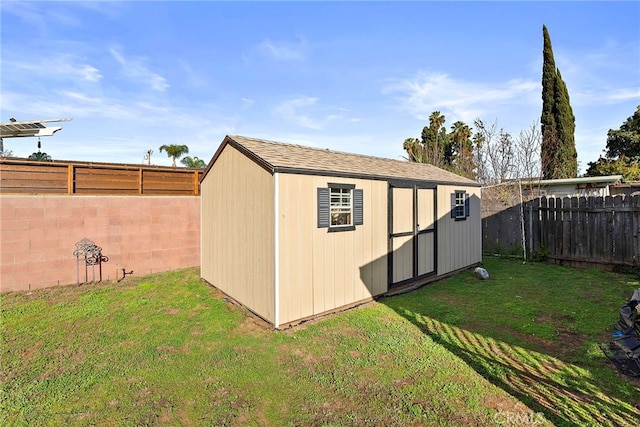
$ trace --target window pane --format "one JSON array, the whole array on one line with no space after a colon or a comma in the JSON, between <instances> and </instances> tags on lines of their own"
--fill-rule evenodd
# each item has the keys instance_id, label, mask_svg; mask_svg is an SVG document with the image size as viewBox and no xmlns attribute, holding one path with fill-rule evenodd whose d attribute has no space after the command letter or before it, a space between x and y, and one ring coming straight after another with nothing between
<instances>
[{"instance_id":1,"label":"window pane","mask_svg":"<svg viewBox=\"0 0 640 427\"><path fill-rule=\"evenodd\" d=\"M331 218L331 226L351 225L351 213L332 213Z\"/></svg>"},{"instance_id":2,"label":"window pane","mask_svg":"<svg viewBox=\"0 0 640 427\"><path fill-rule=\"evenodd\" d=\"M352 218L351 189L347 189L331 188L330 206L331 218L331 226L339 226L352 225Z\"/></svg>"},{"instance_id":3,"label":"window pane","mask_svg":"<svg viewBox=\"0 0 640 427\"><path fill-rule=\"evenodd\" d=\"M458 218L464 218L466 217L465 212L465 193L463 192L456 192L455 195L455 204L456 202L455 211L455 217Z\"/></svg>"}]
</instances>

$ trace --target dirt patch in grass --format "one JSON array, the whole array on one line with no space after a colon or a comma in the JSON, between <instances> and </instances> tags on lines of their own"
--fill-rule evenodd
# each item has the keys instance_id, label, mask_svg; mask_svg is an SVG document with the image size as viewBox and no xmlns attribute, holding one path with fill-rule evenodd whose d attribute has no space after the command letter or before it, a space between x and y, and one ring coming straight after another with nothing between
<instances>
[{"instance_id":1,"label":"dirt patch in grass","mask_svg":"<svg viewBox=\"0 0 640 427\"><path fill-rule=\"evenodd\" d=\"M179 349L173 346L163 345L161 345L156 347L156 350L161 353L174 354L180 351Z\"/></svg>"},{"instance_id":2,"label":"dirt patch in grass","mask_svg":"<svg viewBox=\"0 0 640 427\"><path fill-rule=\"evenodd\" d=\"M558 335L556 340L542 340L532 335L528 335L520 334L520 338L525 341L531 341L540 346L552 354L561 355L572 355L581 349L583 345L590 337L586 334L575 331L570 325L576 321L573 317L566 315L560 316L556 318L546 315L540 315L533 320L538 323L549 323L553 325Z\"/></svg>"},{"instance_id":3,"label":"dirt patch in grass","mask_svg":"<svg viewBox=\"0 0 640 427\"><path fill-rule=\"evenodd\" d=\"M249 335L257 337L262 337L267 336L273 333L273 328L269 323L262 319L252 314L245 316L240 322L236 328L235 327L231 333L232 338L233 337L241 335Z\"/></svg>"},{"instance_id":4,"label":"dirt patch in grass","mask_svg":"<svg viewBox=\"0 0 640 427\"><path fill-rule=\"evenodd\" d=\"M499 412L526 413L531 410L525 405L519 402L515 401L510 396L498 394L494 394L483 397L480 404L484 407L493 409Z\"/></svg>"},{"instance_id":5,"label":"dirt patch in grass","mask_svg":"<svg viewBox=\"0 0 640 427\"><path fill-rule=\"evenodd\" d=\"M38 341L40 342L37 342L31 347L22 353L21 356L24 359L31 357L39 348L43 346L43 341Z\"/></svg>"}]
</instances>

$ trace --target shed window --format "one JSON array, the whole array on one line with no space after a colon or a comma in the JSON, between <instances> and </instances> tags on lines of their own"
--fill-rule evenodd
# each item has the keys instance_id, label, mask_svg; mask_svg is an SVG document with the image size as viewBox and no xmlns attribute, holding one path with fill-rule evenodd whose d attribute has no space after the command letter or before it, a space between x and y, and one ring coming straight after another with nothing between
<instances>
[{"instance_id":1,"label":"shed window","mask_svg":"<svg viewBox=\"0 0 640 427\"><path fill-rule=\"evenodd\" d=\"M363 222L363 191L350 184L337 184L329 183L328 188L318 188L318 228L329 228L329 231L341 231L354 230L356 225L361 225Z\"/></svg>"},{"instance_id":2,"label":"shed window","mask_svg":"<svg viewBox=\"0 0 640 427\"><path fill-rule=\"evenodd\" d=\"M352 226L352 189L336 188L330 188L330 227L339 226Z\"/></svg>"},{"instance_id":3,"label":"shed window","mask_svg":"<svg viewBox=\"0 0 640 427\"><path fill-rule=\"evenodd\" d=\"M462 220L466 220L467 217L469 217L469 194L462 190L457 190L451 194L451 217L457 221Z\"/></svg>"}]
</instances>

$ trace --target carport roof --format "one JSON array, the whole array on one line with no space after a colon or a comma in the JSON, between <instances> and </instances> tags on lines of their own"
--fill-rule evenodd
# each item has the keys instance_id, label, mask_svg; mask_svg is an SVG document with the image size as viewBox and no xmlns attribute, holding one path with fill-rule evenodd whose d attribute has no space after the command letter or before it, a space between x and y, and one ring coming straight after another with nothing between
<instances>
[{"instance_id":1,"label":"carport roof","mask_svg":"<svg viewBox=\"0 0 640 427\"><path fill-rule=\"evenodd\" d=\"M233 135L227 135L208 165L202 177L203 180L226 146L230 145L242 152L269 172L292 173L337 176L384 180L404 180L436 182L442 184L453 184L469 186L481 186L477 182L431 165L327 150Z\"/></svg>"}]
</instances>

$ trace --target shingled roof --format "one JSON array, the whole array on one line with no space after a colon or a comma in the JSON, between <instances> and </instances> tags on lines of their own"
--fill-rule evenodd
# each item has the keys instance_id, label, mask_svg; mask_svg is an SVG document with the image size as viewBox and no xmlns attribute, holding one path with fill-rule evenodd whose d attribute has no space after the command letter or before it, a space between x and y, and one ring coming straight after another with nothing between
<instances>
[{"instance_id":1,"label":"shingled roof","mask_svg":"<svg viewBox=\"0 0 640 427\"><path fill-rule=\"evenodd\" d=\"M210 162L202 177L204 178L226 146L230 145L242 152L261 166L270 172L318 174L333 176L345 176L370 179L378 179L387 180L391 179L428 181L441 183L462 184L468 186L481 186L477 182L431 165L347 153L251 138L234 135L227 135Z\"/></svg>"}]
</instances>

